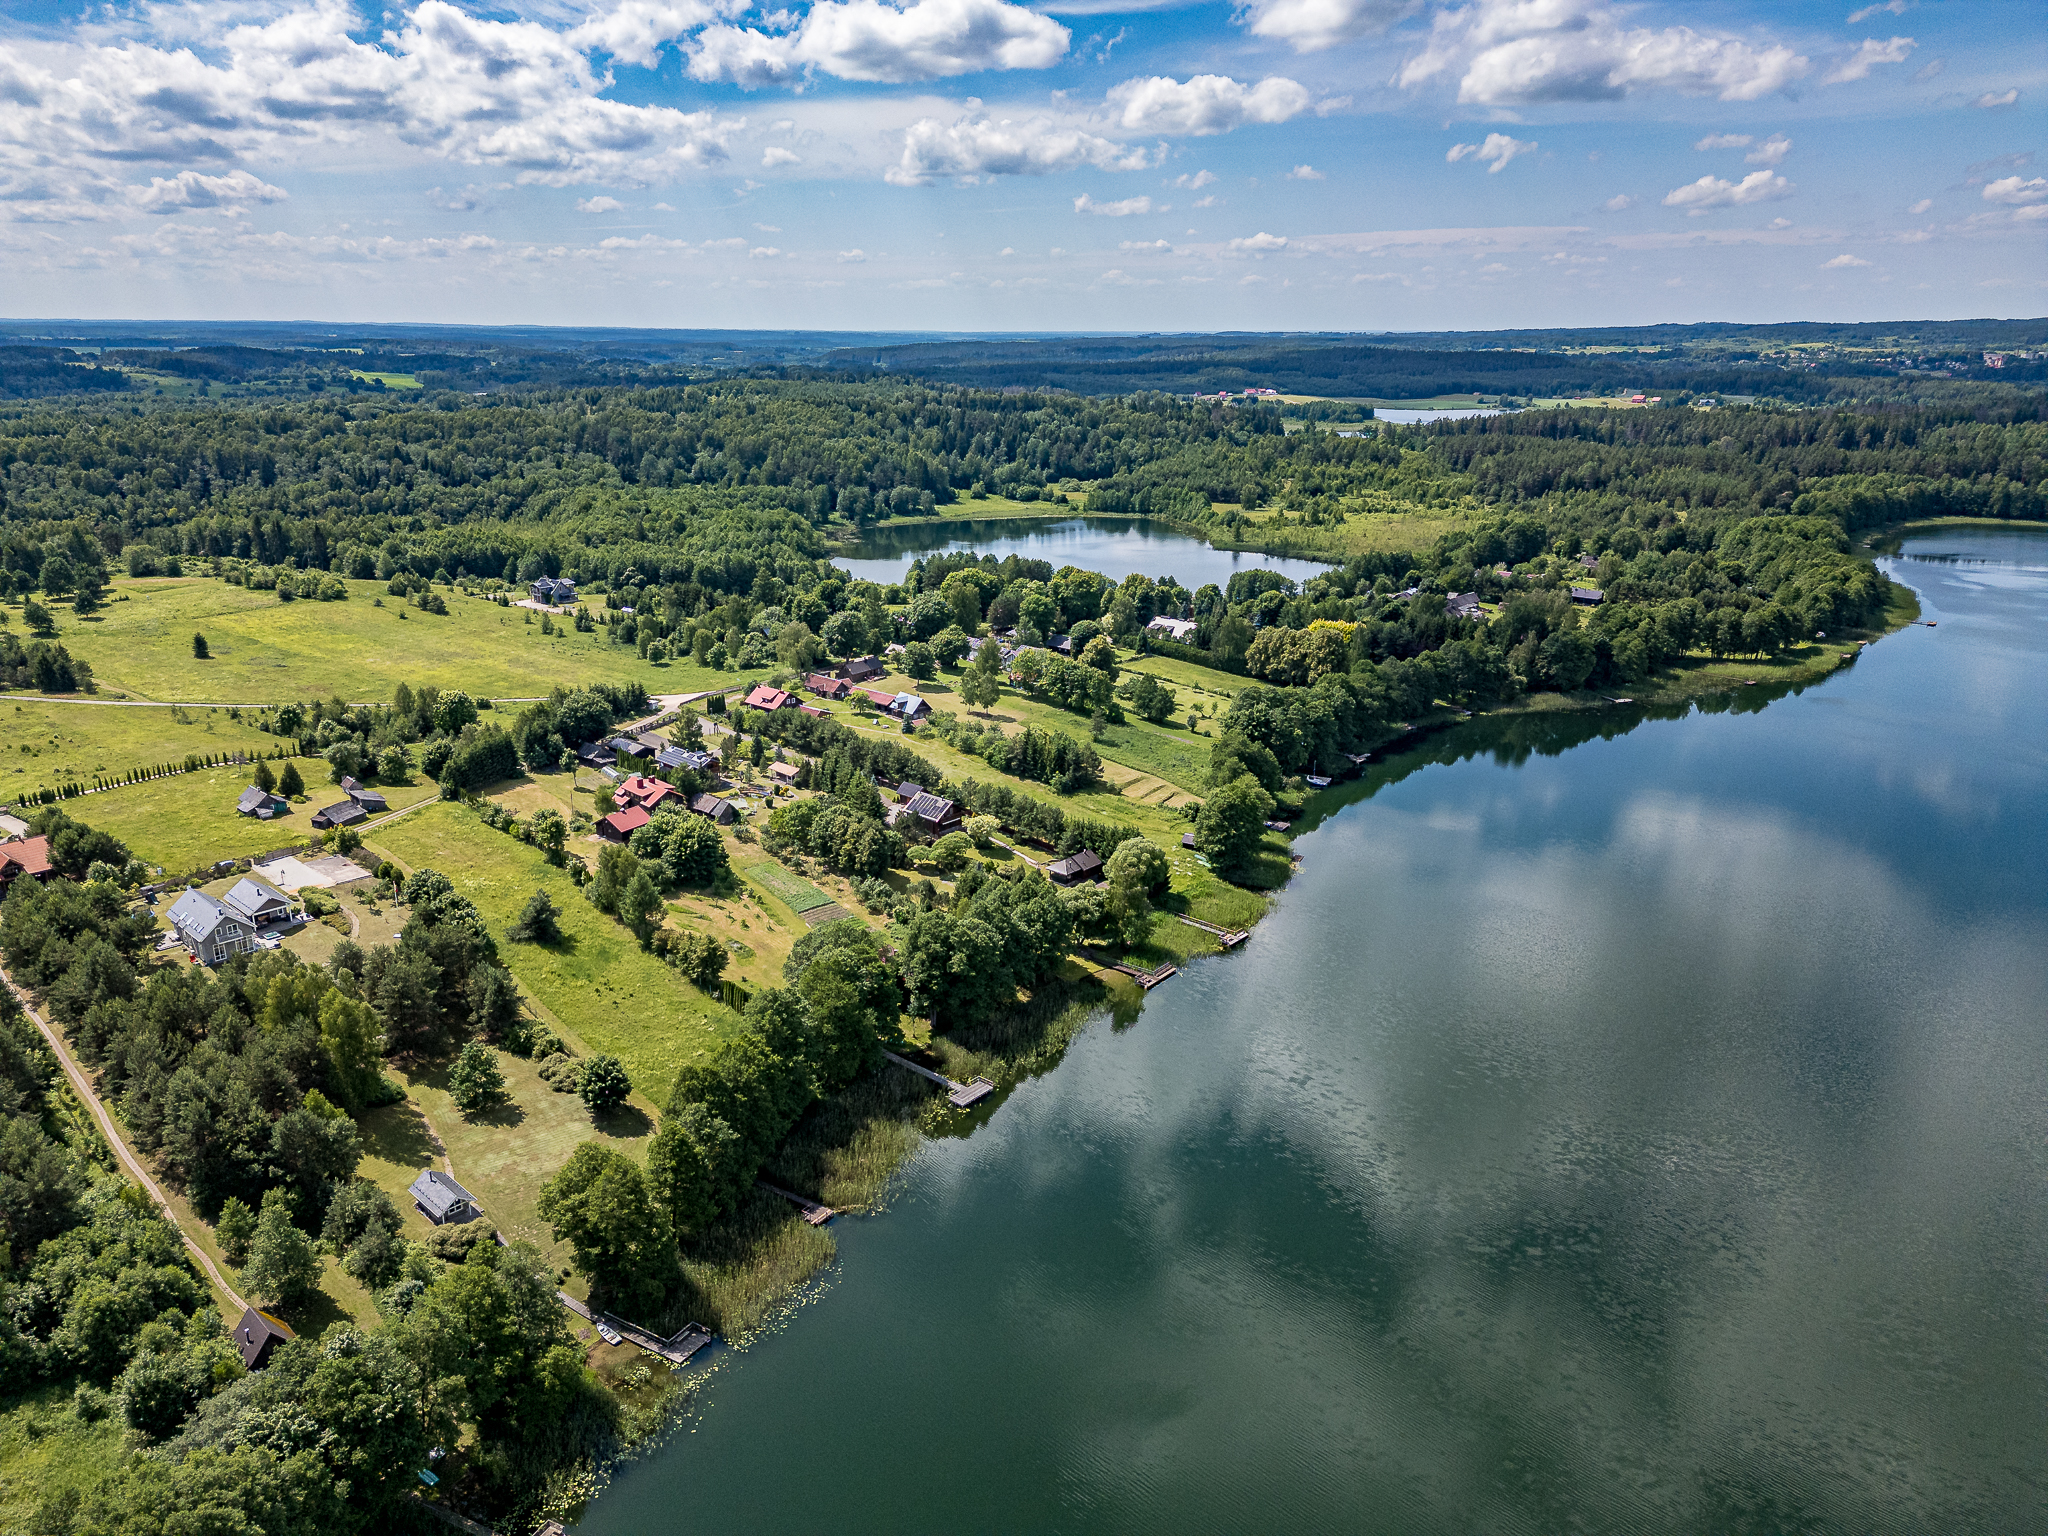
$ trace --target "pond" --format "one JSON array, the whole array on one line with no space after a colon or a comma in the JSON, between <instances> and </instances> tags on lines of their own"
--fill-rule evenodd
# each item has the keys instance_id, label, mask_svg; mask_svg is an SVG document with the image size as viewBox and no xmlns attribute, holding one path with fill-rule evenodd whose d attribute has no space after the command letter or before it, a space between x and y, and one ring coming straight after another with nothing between
<instances>
[{"instance_id":1,"label":"pond","mask_svg":"<svg viewBox=\"0 0 2048 1536\"><path fill-rule=\"evenodd\" d=\"M1926 616L1821 684L1771 699L1747 690L1699 708L1480 719L1374 768L1298 846L1306 864L1244 949L1167 981L1125 1028L1103 1019L971 1133L925 1146L880 1215L839 1220L840 1263L782 1328L717 1361L687 1431L621 1475L578 1527L587 1536L704 1531L955 1533L2041 1531L2048 1390L2048 1029L2048 538L1963 531L1911 542L1888 569L1922 593Z\"/></svg>"},{"instance_id":2,"label":"pond","mask_svg":"<svg viewBox=\"0 0 2048 1536\"><path fill-rule=\"evenodd\" d=\"M1170 575L1191 592L1209 582L1224 587L1235 572L1268 568L1300 583L1332 569L1322 562L1219 549L1163 523L1131 518L1066 517L947 521L872 529L860 544L832 556L832 562L855 577L883 584L900 582L915 557L966 550L1002 558L1011 554L1049 562L1056 570L1066 565L1098 572L1117 582L1133 572L1157 578Z\"/></svg>"}]
</instances>

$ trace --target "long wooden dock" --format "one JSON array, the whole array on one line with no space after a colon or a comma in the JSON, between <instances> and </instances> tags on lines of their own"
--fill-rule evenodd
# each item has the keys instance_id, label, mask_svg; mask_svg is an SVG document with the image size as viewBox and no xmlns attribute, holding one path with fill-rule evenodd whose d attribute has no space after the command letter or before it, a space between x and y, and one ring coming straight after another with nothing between
<instances>
[{"instance_id":1,"label":"long wooden dock","mask_svg":"<svg viewBox=\"0 0 2048 1536\"><path fill-rule=\"evenodd\" d=\"M837 1213L834 1209L812 1201L793 1192L762 1180L756 1179L758 1187L783 1198L797 1206L808 1225L822 1226L831 1220Z\"/></svg>"},{"instance_id":2,"label":"long wooden dock","mask_svg":"<svg viewBox=\"0 0 2048 1536\"><path fill-rule=\"evenodd\" d=\"M701 1324L689 1323L673 1335L665 1339L638 1325L608 1313L593 1311L568 1293L557 1290L558 1300L569 1310L600 1327L608 1327L627 1341L677 1367L687 1363L691 1356L712 1341L712 1333Z\"/></svg>"},{"instance_id":3,"label":"long wooden dock","mask_svg":"<svg viewBox=\"0 0 2048 1536\"><path fill-rule=\"evenodd\" d=\"M1183 915L1177 915L1179 921L1214 935L1219 939L1221 948L1229 950L1246 941L1250 935L1249 930L1229 930L1215 924Z\"/></svg>"},{"instance_id":4,"label":"long wooden dock","mask_svg":"<svg viewBox=\"0 0 2048 1536\"><path fill-rule=\"evenodd\" d=\"M1094 963L1127 976L1138 982L1142 989L1148 991L1179 973L1177 968L1169 963L1163 963L1154 970L1147 970L1092 949L1084 947L1081 952Z\"/></svg>"},{"instance_id":5,"label":"long wooden dock","mask_svg":"<svg viewBox=\"0 0 2048 1536\"><path fill-rule=\"evenodd\" d=\"M985 1077L980 1077L967 1084L958 1083L933 1070L892 1052L884 1051L883 1055L893 1062L947 1089L949 1102L959 1109L966 1109L995 1092L995 1085Z\"/></svg>"}]
</instances>

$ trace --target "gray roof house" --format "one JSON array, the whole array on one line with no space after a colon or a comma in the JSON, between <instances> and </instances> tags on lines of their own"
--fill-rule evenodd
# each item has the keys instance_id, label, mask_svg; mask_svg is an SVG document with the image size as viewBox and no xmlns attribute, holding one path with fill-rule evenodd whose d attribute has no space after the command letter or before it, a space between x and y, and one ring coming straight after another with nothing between
<instances>
[{"instance_id":1,"label":"gray roof house","mask_svg":"<svg viewBox=\"0 0 2048 1536\"><path fill-rule=\"evenodd\" d=\"M731 824L736 818L737 812L730 802L720 797L707 793L699 793L690 800L689 807L691 811L707 817L720 825Z\"/></svg>"},{"instance_id":2,"label":"gray roof house","mask_svg":"<svg viewBox=\"0 0 2048 1536\"><path fill-rule=\"evenodd\" d=\"M480 1213L473 1196L451 1176L429 1167L423 1170L411 1185L409 1191L423 1215L436 1224L465 1223L476 1218Z\"/></svg>"},{"instance_id":3,"label":"gray roof house","mask_svg":"<svg viewBox=\"0 0 2048 1536\"><path fill-rule=\"evenodd\" d=\"M710 753L672 745L659 752L654 760L658 768L669 771L685 769L701 773L711 772L715 760Z\"/></svg>"},{"instance_id":4,"label":"gray roof house","mask_svg":"<svg viewBox=\"0 0 2048 1536\"><path fill-rule=\"evenodd\" d=\"M255 927L232 911L219 900L196 889L188 889L176 901L168 914L171 925L182 943L203 964L215 967L234 954L250 952L255 946Z\"/></svg>"},{"instance_id":5,"label":"gray roof house","mask_svg":"<svg viewBox=\"0 0 2048 1536\"><path fill-rule=\"evenodd\" d=\"M367 819L367 814L361 805L353 800L345 800L315 813L311 819L311 826L316 830L327 830L331 828L354 825Z\"/></svg>"},{"instance_id":6,"label":"gray roof house","mask_svg":"<svg viewBox=\"0 0 2048 1536\"><path fill-rule=\"evenodd\" d=\"M587 766L595 768L610 767L616 760L615 754L602 744L593 742L577 748L576 753L578 760Z\"/></svg>"},{"instance_id":7,"label":"gray roof house","mask_svg":"<svg viewBox=\"0 0 2048 1536\"><path fill-rule=\"evenodd\" d=\"M388 804L386 798L381 792L358 785L347 790L350 799L367 813L373 814L385 812Z\"/></svg>"},{"instance_id":8,"label":"gray roof house","mask_svg":"<svg viewBox=\"0 0 2048 1536\"><path fill-rule=\"evenodd\" d=\"M1452 617L1468 618L1483 617L1483 610L1476 592L1469 593L1453 593L1446 598L1445 609L1447 616Z\"/></svg>"},{"instance_id":9,"label":"gray roof house","mask_svg":"<svg viewBox=\"0 0 2048 1536\"><path fill-rule=\"evenodd\" d=\"M238 798L236 807L238 814L254 816L262 820L268 820L280 815L289 814L289 803L285 798L274 793L252 785L244 790Z\"/></svg>"},{"instance_id":10,"label":"gray roof house","mask_svg":"<svg viewBox=\"0 0 2048 1536\"><path fill-rule=\"evenodd\" d=\"M284 895L260 881L244 877L221 899L227 909L253 928L286 921L291 915L291 904Z\"/></svg>"},{"instance_id":11,"label":"gray roof house","mask_svg":"<svg viewBox=\"0 0 2048 1536\"><path fill-rule=\"evenodd\" d=\"M541 577L530 585L530 594L533 600L549 605L564 605L574 603L577 599L575 582L567 578L555 578Z\"/></svg>"},{"instance_id":12,"label":"gray roof house","mask_svg":"<svg viewBox=\"0 0 2048 1536\"><path fill-rule=\"evenodd\" d=\"M1083 879L1092 880L1098 879L1104 862L1091 850L1085 848L1046 867L1046 873L1054 882L1064 885Z\"/></svg>"},{"instance_id":13,"label":"gray roof house","mask_svg":"<svg viewBox=\"0 0 2048 1536\"><path fill-rule=\"evenodd\" d=\"M289 1326L274 1316L252 1306L247 1308L233 1330L233 1340L242 1356L246 1369L253 1370L262 1368L277 1345L295 1336Z\"/></svg>"}]
</instances>

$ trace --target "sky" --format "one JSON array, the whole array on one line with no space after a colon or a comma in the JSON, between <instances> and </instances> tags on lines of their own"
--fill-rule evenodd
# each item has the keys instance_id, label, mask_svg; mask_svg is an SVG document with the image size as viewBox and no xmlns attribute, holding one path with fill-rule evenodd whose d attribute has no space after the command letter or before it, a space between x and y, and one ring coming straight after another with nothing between
<instances>
[{"instance_id":1,"label":"sky","mask_svg":"<svg viewBox=\"0 0 2048 1536\"><path fill-rule=\"evenodd\" d=\"M2042 316L2048 313L2048 7L2039 0L1630 4L1598 0L1063 0L792 0L771 10L744 0L398 0L158 0L84 7L67 0L0 0L0 315L18 318L160 318L937 330L1388 331L1685 322Z\"/></svg>"}]
</instances>

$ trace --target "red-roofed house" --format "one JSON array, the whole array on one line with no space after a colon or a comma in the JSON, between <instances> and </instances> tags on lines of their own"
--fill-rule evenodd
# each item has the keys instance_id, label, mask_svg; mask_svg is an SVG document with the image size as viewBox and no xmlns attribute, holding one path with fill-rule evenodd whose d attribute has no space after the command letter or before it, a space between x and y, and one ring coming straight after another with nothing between
<instances>
[{"instance_id":1,"label":"red-roofed house","mask_svg":"<svg viewBox=\"0 0 2048 1536\"><path fill-rule=\"evenodd\" d=\"M0 843L0 889L4 889L17 876L26 875L37 878L46 877L51 871L47 838L39 836Z\"/></svg>"},{"instance_id":2,"label":"red-roofed house","mask_svg":"<svg viewBox=\"0 0 2048 1536\"><path fill-rule=\"evenodd\" d=\"M643 775L632 775L620 783L613 796L615 805L622 809L639 808L651 813L660 806L665 798L679 793L674 786L658 779Z\"/></svg>"},{"instance_id":3,"label":"red-roofed house","mask_svg":"<svg viewBox=\"0 0 2048 1536\"><path fill-rule=\"evenodd\" d=\"M799 712L817 718L829 718L828 712L816 706L807 704L798 706Z\"/></svg>"},{"instance_id":4,"label":"red-roofed house","mask_svg":"<svg viewBox=\"0 0 2048 1536\"><path fill-rule=\"evenodd\" d=\"M771 712L795 705L795 701L789 694L763 683L755 687L742 703L747 707Z\"/></svg>"},{"instance_id":5,"label":"red-roofed house","mask_svg":"<svg viewBox=\"0 0 2048 1536\"><path fill-rule=\"evenodd\" d=\"M651 818L647 810L638 806L633 806L612 813L600 819L596 825L597 835L620 843L626 841L634 831L650 822Z\"/></svg>"},{"instance_id":6,"label":"red-roofed house","mask_svg":"<svg viewBox=\"0 0 2048 1536\"><path fill-rule=\"evenodd\" d=\"M893 705L897 696L892 692L884 690L862 689L860 692L872 703L885 708Z\"/></svg>"},{"instance_id":7,"label":"red-roofed house","mask_svg":"<svg viewBox=\"0 0 2048 1536\"><path fill-rule=\"evenodd\" d=\"M806 678L805 685L808 690L827 699L837 700L848 696L852 690L852 685L847 681L822 674L812 674Z\"/></svg>"}]
</instances>

